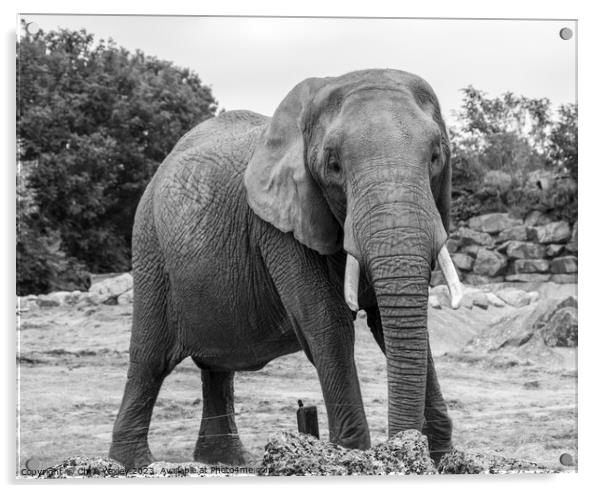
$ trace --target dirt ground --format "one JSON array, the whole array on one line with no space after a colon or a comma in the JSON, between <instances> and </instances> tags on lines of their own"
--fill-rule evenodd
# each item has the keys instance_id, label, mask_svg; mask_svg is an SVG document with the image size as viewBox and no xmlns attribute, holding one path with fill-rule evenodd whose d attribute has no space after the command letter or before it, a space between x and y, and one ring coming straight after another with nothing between
<instances>
[{"instance_id":1,"label":"dirt ground","mask_svg":"<svg viewBox=\"0 0 602 493\"><path fill-rule=\"evenodd\" d=\"M456 311L429 308L429 331L439 377L454 423L455 444L458 449L478 453L493 453L535 462L556 469L575 470L558 464L563 452L577 458L577 349L556 348L537 354L466 351L467 343L476 336L486 335L491 323L525 309L491 307L487 310L462 308ZM132 305L96 306L44 308L21 313L18 338L19 418L18 469L24 467L26 460L30 469L51 466L70 456L107 456L113 422L119 407L126 376ZM301 352L274 360L261 371L238 373L235 382L237 422L241 438L255 461L260 461L267 439L276 431L296 431L297 399L318 406L321 437L328 438L327 418L315 369ZM151 449L158 461L187 462L191 460L201 416L201 373L188 358L166 379L155 408L149 438ZM387 431L386 367L384 358L361 317L356 321L356 360L373 444L385 440ZM576 285L563 285L561 294L555 286L539 288L542 297L576 294Z\"/></svg>"}]
</instances>

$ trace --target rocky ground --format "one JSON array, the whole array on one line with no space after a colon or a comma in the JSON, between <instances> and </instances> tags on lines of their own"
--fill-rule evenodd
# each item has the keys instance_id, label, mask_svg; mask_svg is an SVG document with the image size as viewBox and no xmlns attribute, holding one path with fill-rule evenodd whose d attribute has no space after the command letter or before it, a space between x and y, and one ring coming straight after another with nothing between
<instances>
[{"instance_id":1,"label":"rocky ground","mask_svg":"<svg viewBox=\"0 0 602 493\"><path fill-rule=\"evenodd\" d=\"M498 283L469 288L463 307L451 311L445 287L434 287L430 294L429 331L440 381L454 422L456 454L440 467L440 472L486 472L526 470L575 470L571 460L558 461L562 453L577 458L577 369L576 365L577 327L577 285L548 283ZM26 297L19 300L19 424L18 473L23 476L53 466L61 466L53 477L97 470L109 475L120 466L106 459L113 421L117 413L126 376L131 315L131 276L124 274L115 278L99 278L87 293L56 293L40 297ZM251 454L251 474L260 473L265 461L288 463L291 456L282 455L282 444L293 452L331 446L325 442L307 443L295 438L297 399L317 406L321 436L328 437L326 414L316 373L301 352L275 360L259 372L238 373L235 381L237 421L241 438ZM201 414L200 375L192 361L184 361L166 380L155 408L149 439L152 451L159 461L150 475L183 475L184 467L196 467L197 475L249 473L244 471L204 470L190 462ZM360 312L356 325L356 359L373 445L396 455L397 445L387 442L386 364ZM341 459L350 469L358 460L369 473L385 466L372 463L375 455ZM398 468L410 469L421 462L417 462L397 464ZM336 460L331 466L342 473ZM266 443L272 452L265 458ZM420 449L420 436L414 441Z\"/></svg>"}]
</instances>

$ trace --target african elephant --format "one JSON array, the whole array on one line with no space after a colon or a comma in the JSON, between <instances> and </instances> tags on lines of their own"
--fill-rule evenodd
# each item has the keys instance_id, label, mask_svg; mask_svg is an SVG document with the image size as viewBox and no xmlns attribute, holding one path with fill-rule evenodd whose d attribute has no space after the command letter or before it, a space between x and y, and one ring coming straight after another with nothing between
<instances>
[{"instance_id":1,"label":"african elephant","mask_svg":"<svg viewBox=\"0 0 602 493\"><path fill-rule=\"evenodd\" d=\"M418 76L395 70L363 70L339 76L304 80L291 90L270 118L248 111L230 111L204 122L185 135L157 170L138 205L133 232L134 305L129 367L122 403L114 426L110 456L129 467L145 465L153 461L146 439L153 407L163 380L188 355L202 371L203 412L193 459L207 463L243 463L246 456L234 422L233 372L259 369L275 358L302 349L317 371L327 411L330 440L348 448L370 448L370 439L354 359L354 310L365 309L370 329L387 360L389 436L410 428L424 431L434 458L451 448L451 423L436 375L427 334L428 287L433 264L439 259L454 305L458 307L461 287L445 246L450 213L451 179L449 143L438 101L431 87Z\"/></svg>"}]
</instances>

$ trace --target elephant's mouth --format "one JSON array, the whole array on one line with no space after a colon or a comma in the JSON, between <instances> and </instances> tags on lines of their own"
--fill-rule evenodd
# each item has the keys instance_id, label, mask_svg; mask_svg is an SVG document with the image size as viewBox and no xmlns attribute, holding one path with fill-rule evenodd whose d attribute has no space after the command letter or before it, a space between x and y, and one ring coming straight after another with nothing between
<instances>
[{"instance_id":1,"label":"elephant's mouth","mask_svg":"<svg viewBox=\"0 0 602 493\"><path fill-rule=\"evenodd\" d=\"M447 285L450 296L450 302L452 309L459 309L463 295L463 288L448 251L444 243L438 254L437 258ZM344 295L347 304L352 311L359 311L358 293L360 266L358 260L352 255L348 254L346 262L344 286Z\"/></svg>"}]
</instances>

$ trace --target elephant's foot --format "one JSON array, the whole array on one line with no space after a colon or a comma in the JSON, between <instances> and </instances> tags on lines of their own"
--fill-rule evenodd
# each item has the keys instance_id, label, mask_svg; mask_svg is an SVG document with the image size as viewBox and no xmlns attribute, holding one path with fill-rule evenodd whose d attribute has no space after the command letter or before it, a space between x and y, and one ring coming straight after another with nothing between
<instances>
[{"instance_id":1,"label":"elephant's foot","mask_svg":"<svg viewBox=\"0 0 602 493\"><path fill-rule=\"evenodd\" d=\"M109 453L110 458L117 461L127 469L135 469L147 466L155 461L155 460L146 442L137 445L136 444L118 445L114 443L111 446Z\"/></svg>"},{"instance_id":2,"label":"elephant's foot","mask_svg":"<svg viewBox=\"0 0 602 493\"><path fill-rule=\"evenodd\" d=\"M215 464L219 463L231 465L244 465L249 462L250 456L243 446L238 436L205 437L201 435L197 442L193 456L195 461L207 464Z\"/></svg>"}]
</instances>

